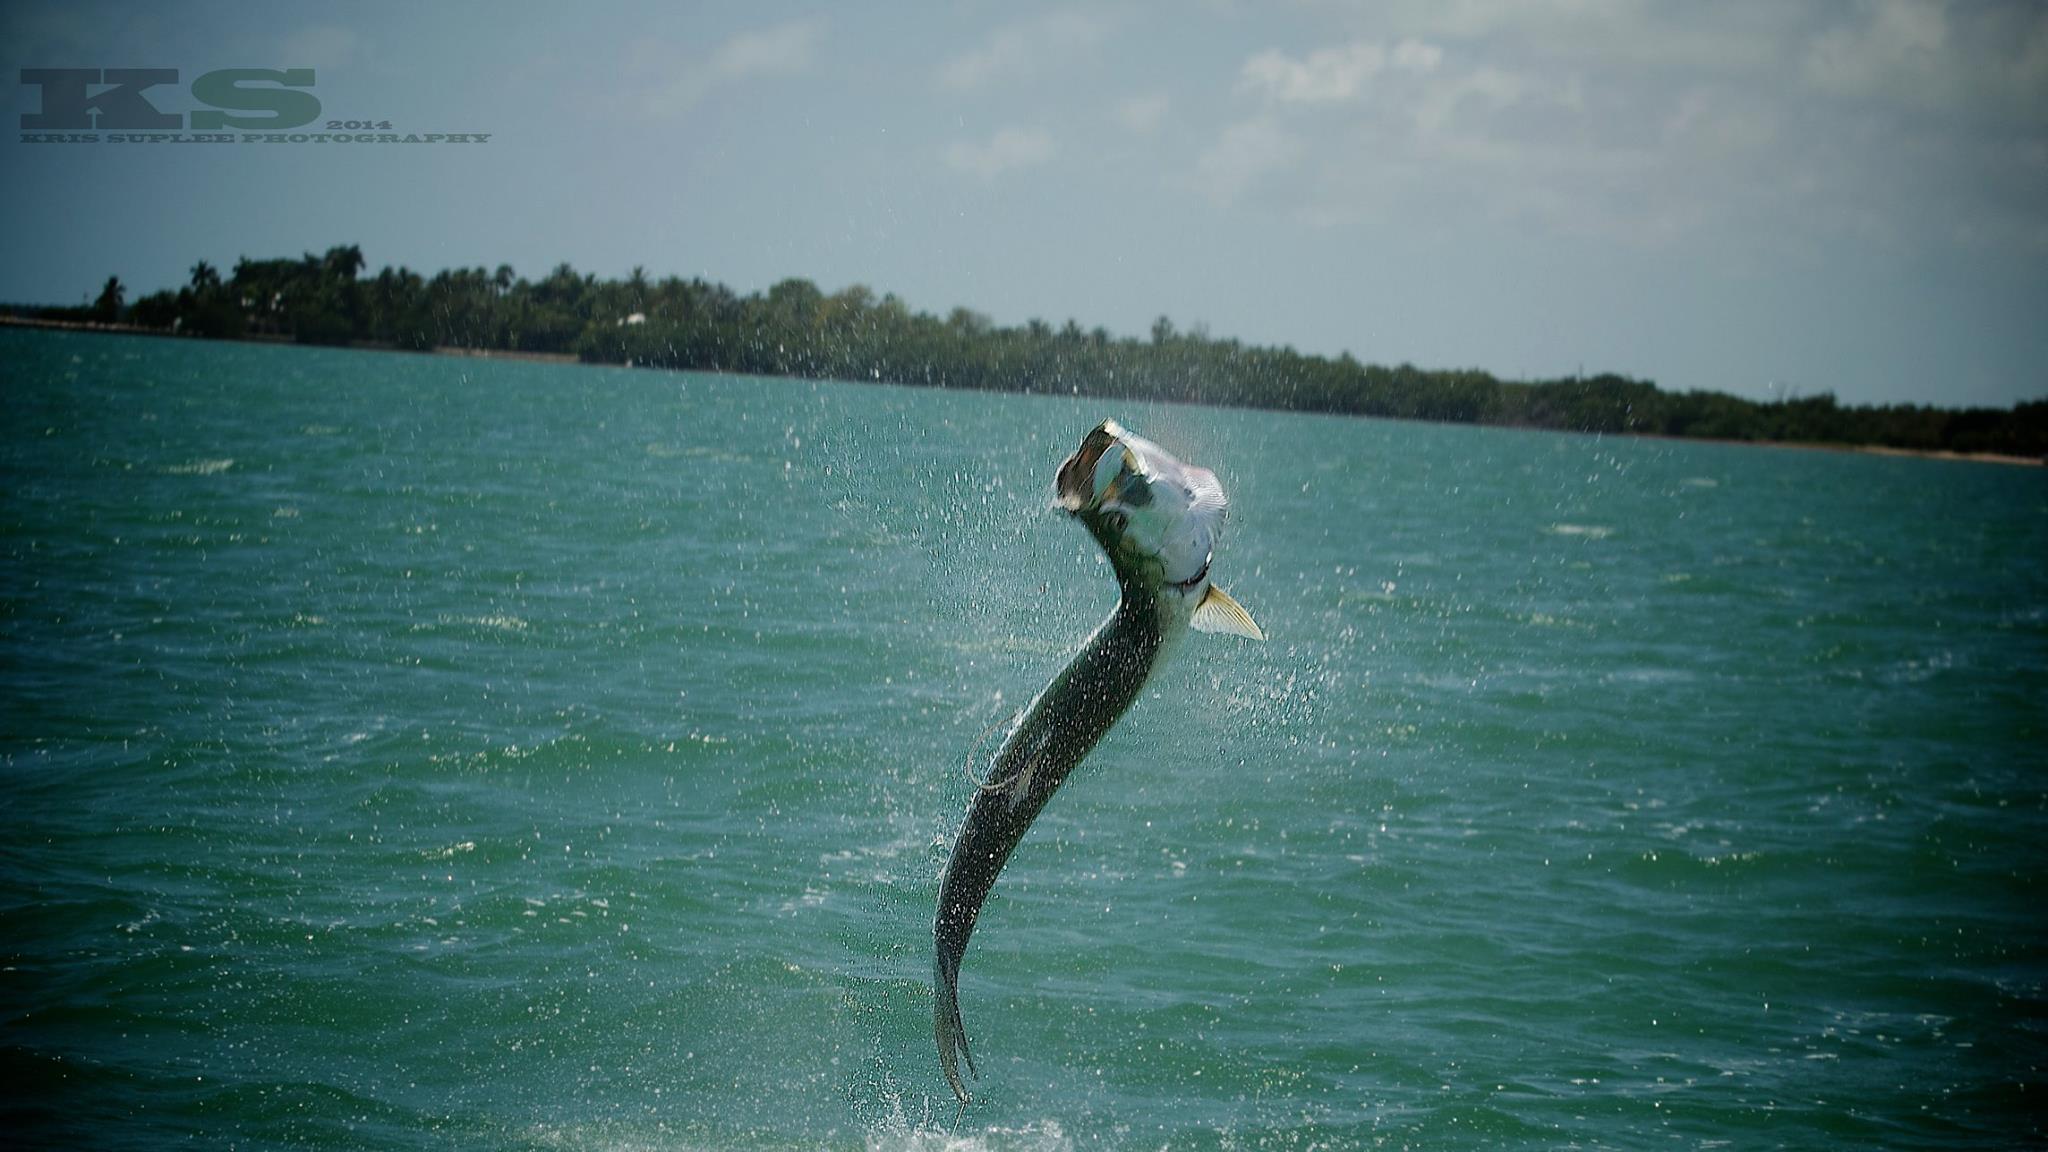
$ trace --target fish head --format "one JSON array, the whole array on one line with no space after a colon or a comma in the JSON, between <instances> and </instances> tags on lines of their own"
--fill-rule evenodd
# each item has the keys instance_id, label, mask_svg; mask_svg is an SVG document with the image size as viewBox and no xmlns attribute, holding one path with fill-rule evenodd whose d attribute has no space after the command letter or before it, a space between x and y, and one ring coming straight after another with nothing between
<instances>
[{"instance_id":1,"label":"fish head","mask_svg":"<svg viewBox=\"0 0 2048 1152\"><path fill-rule=\"evenodd\" d=\"M1110 420L1089 431L1078 450L1061 465L1056 478L1057 505L1084 525L1107 554L1121 581L1199 598L1206 589L1209 565L1228 505L1223 491L1213 471L1183 463L1162 448Z\"/></svg>"}]
</instances>

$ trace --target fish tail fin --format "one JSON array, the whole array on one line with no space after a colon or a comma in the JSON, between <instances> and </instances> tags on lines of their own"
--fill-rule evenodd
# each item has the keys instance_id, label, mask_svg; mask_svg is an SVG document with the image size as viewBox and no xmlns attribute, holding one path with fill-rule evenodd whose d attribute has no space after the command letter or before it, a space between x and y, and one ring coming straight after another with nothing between
<instances>
[{"instance_id":1,"label":"fish tail fin","mask_svg":"<svg viewBox=\"0 0 2048 1152\"><path fill-rule=\"evenodd\" d=\"M959 1065L964 1062L969 1074L978 1080L978 1072L972 1059L957 999L958 958L954 957L950 963L942 951L937 957L935 967L935 1005L934 1028L941 1068L955 1096L963 1106L972 1099L960 1075Z\"/></svg>"}]
</instances>

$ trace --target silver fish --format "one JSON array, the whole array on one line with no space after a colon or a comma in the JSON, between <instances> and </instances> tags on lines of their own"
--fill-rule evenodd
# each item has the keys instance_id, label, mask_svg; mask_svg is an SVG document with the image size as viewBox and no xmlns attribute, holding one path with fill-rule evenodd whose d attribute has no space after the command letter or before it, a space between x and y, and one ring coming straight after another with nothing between
<instances>
[{"instance_id":1,"label":"silver fish","mask_svg":"<svg viewBox=\"0 0 2048 1152\"><path fill-rule=\"evenodd\" d=\"M961 959L982 907L1008 857L1057 788L1131 704L1164 654L1189 628L1265 639L1245 609L1209 579L1212 554L1228 504L1214 472L1182 463L1156 445L1108 420L1088 433L1078 450L1059 467L1056 484L1057 505L1088 530L1110 559L1122 593L1115 610L1064 669L1028 705L1000 745L959 832L940 882L935 921L935 1034L942 1072L962 1105L971 1099L958 1069L961 1063L977 1078L958 1004L957 983Z\"/></svg>"}]
</instances>

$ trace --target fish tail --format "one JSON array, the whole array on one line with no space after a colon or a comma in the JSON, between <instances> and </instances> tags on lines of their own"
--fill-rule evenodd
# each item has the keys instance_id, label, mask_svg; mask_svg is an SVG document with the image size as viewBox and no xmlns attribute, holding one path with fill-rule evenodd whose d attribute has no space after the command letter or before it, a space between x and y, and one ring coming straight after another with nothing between
<instances>
[{"instance_id":1,"label":"fish tail","mask_svg":"<svg viewBox=\"0 0 2048 1152\"><path fill-rule=\"evenodd\" d=\"M960 1075L959 1066L963 1061L970 1075L978 1080L978 1072L972 1059L957 999L958 956L949 958L942 949L935 959L935 1005L934 1028L941 1068L955 1096L963 1106L972 1099Z\"/></svg>"}]
</instances>

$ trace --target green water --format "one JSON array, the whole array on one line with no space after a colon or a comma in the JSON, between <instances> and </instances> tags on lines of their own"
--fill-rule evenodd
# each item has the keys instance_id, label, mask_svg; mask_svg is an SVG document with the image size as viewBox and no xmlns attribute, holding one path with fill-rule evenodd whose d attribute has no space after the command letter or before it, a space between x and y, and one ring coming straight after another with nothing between
<instances>
[{"instance_id":1,"label":"green water","mask_svg":"<svg viewBox=\"0 0 2048 1152\"><path fill-rule=\"evenodd\" d=\"M0 1122L18 1145L400 1148L2013 1148L2043 1141L2048 978L2048 471L1184 408L302 349L0 331L0 690ZM1048 510L1051 469L1106 415L1221 473L1235 504L1214 570L1272 637L1269 644L1195 635L1052 804L1010 864L967 956L961 1001L984 1078L960 1121L935 1067L928 982L934 880L971 791L961 762L978 735L1044 683L1115 597L1086 536Z\"/></svg>"}]
</instances>

